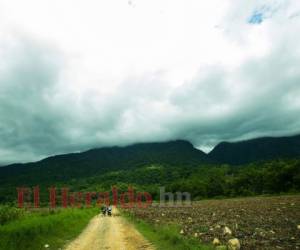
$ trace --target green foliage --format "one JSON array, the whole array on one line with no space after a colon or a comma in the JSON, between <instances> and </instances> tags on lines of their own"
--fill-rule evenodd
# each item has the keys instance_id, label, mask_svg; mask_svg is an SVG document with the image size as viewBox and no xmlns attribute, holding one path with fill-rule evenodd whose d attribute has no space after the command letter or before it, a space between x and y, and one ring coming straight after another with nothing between
<instances>
[{"instance_id":1,"label":"green foliage","mask_svg":"<svg viewBox=\"0 0 300 250\"><path fill-rule=\"evenodd\" d=\"M53 211L44 210L33 212L29 212L24 216L0 226L0 249L10 250L11 249L28 249L32 250L39 249L43 249L45 244L49 244L51 248L49 249L57 249L65 244L67 240L71 239L79 234L93 215L95 215L96 211L95 209L65 209Z\"/></svg>"},{"instance_id":2,"label":"green foliage","mask_svg":"<svg viewBox=\"0 0 300 250\"><path fill-rule=\"evenodd\" d=\"M165 186L167 191L178 192L190 192L194 199L217 197L227 197L296 192L300 192L300 160L291 158L271 160L260 162L255 162L241 166L211 163L204 153L194 148L190 143L183 141L174 141L176 142L140 144L122 148L118 147L96 149L81 153L57 156L48 158L39 162L21 165L15 165L0 168L0 203L16 201L17 196L16 187L26 186L31 187L39 185L41 190L40 199L42 205L47 205L49 197L48 189L51 185L59 188L65 186L70 188L70 192L75 191L86 191L101 192L111 190L111 186L117 186L120 192L126 191L129 185L139 191L148 191L155 200L159 199L159 186ZM232 144L235 149L240 144L244 146L238 148L245 150L250 146L262 143L261 147L265 148L265 141L269 146L269 139L263 139ZM273 151L272 156L278 155L285 150L284 146L290 139L275 140L279 143ZM293 148L296 154L298 137L292 137L295 142ZM262 152L253 152L252 156ZM217 148L228 144L222 144ZM226 152L221 150L227 156Z\"/></svg>"},{"instance_id":3,"label":"green foliage","mask_svg":"<svg viewBox=\"0 0 300 250\"><path fill-rule=\"evenodd\" d=\"M127 192L128 186L132 186L136 191L145 191L150 193L155 201L159 199L159 187L165 186L167 191L176 192L178 191L191 193L193 200L216 197L228 197L247 196L268 194L291 193L300 192L300 160L296 159L288 160L276 160L260 163L254 163L247 165L240 166L218 165L201 165L197 168L193 167L165 165L161 164L152 164L133 169L113 171L85 178L79 178L63 184L57 183L57 187L67 186L72 191L95 191L97 192L110 191L112 186L116 186L120 192ZM41 190L41 202L47 205L49 195L46 184L42 183ZM10 198L12 200L16 200L16 190Z\"/></svg>"},{"instance_id":4,"label":"green foliage","mask_svg":"<svg viewBox=\"0 0 300 250\"><path fill-rule=\"evenodd\" d=\"M134 224L137 229L151 242L155 245L156 249L161 250L183 250L181 249L190 250L208 250L213 248L207 245L202 244L197 240L193 238L187 237L180 234L180 227L174 224L164 225L159 225L151 224L125 213L125 217Z\"/></svg>"},{"instance_id":5,"label":"green foliage","mask_svg":"<svg viewBox=\"0 0 300 250\"><path fill-rule=\"evenodd\" d=\"M170 142L160 143L145 143L124 147L117 147L94 149L80 153L61 155L50 157L38 162L23 164L15 164L0 168L0 203L15 200L17 187L26 186L32 187L38 185L44 190L51 186L58 186L63 183L81 190L87 189L92 186L96 191L107 190L113 184L122 182L127 184L133 182L139 184L145 183L149 184L153 184L162 179L168 179L170 175L166 174L162 175L158 169L150 168L146 170L147 174L143 180L143 174L137 178L126 175L129 179L124 180L119 171L129 170L129 171L144 167L150 167L154 164L166 166L178 166L197 167L201 163L206 162L210 162L206 154L199 150L195 149L191 143L179 140ZM96 184L98 177L104 175L108 177L107 181L98 186ZM48 194L42 194L46 199ZM135 172L137 176L139 171Z\"/></svg>"},{"instance_id":6,"label":"green foliage","mask_svg":"<svg viewBox=\"0 0 300 250\"><path fill-rule=\"evenodd\" d=\"M219 166L205 166L200 169L193 171L187 179L180 179L175 182L168 185L169 189L174 192L177 190L188 190L194 198L208 198L221 196L222 197L230 197L256 195L269 194L288 193L299 192L300 190L299 180L300 172L300 160L294 159L296 160L277 160L261 163L253 163L245 166L235 167L223 165Z\"/></svg>"},{"instance_id":7,"label":"green foliage","mask_svg":"<svg viewBox=\"0 0 300 250\"><path fill-rule=\"evenodd\" d=\"M4 225L4 224L21 218L24 217L25 213L25 211L21 209L17 209L17 208L6 205L2 205L4 206L0 206L0 225Z\"/></svg>"},{"instance_id":8,"label":"green foliage","mask_svg":"<svg viewBox=\"0 0 300 250\"><path fill-rule=\"evenodd\" d=\"M247 164L253 162L270 160L275 159L285 158L285 159L298 157L299 159L300 153L300 134L295 136L283 137L270 137L258 138L244 141L234 142L223 142L219 144L209 153L209 157L210 157L220 163L225 163L235 165Z\"/></svg>"}]
</instances>

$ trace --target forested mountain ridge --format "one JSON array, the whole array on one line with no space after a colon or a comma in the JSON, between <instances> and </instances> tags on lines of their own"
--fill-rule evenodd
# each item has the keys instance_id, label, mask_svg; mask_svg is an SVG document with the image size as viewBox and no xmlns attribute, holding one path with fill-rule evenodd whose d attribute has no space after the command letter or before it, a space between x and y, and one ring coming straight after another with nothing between
<instances>
[{"instance_id":1,"label":"forested mountain ridge","mask_svg":"<svg viewBox=\"0 0 300 250\"><path fill-rule=\"evenodd\" d=\"M47 187L67 185L75 190L108 190L113 184L125 189L129 185L151 192L155 198L161 184L174 191L178 190L189 191L196 197L211 197L220 195L229 196L300 191L299 181L300 177L300 136L271 138L261 138L247 141L231 143L227 142L219 143L211 153L207 154L197 149L189 142L181 140L157 143L143 143L122 147L112 147L93 149L84 152L53 156L37 162L22 164L14 164L0 168L0 201L10 201L16 199L16 187L40 185L44 192L47 197Z\"/></svg>"},{"instance_id":2,"label":"forested mountain ridge","mask_svg":"<svg viewBox=\"0 0 300 250\"><path fill-rule=\"evenodd\" d=\"M295 136L285 137L267 137L248 140L236 142L223 142L219 144L209 153L209 157L220 163L224 163L236 165L259 161L263 161L267 160L283 158L295 158L300 157L300 135Z\"/></svg>"},{"instance_id":3,"label":"forested mountain ridge","mask_svg":"<svg viewBox=\"0 0 300 250\"><path fill-rule=\"evenodd\" d=\"M37 179L41 181L66 181L73 178L80 177L86 177L110 171L129 169L143 166L151 164L176 165L183 165L193 167L199 166L199 164L212 162L204 152L193 147L191 143L181 140L158 143L144 143L123 147L109 147L89 150L81 153L74 153L49 157L38 162L23 164L14 164L0 168L0 180L3 182L7 178L11 179L11 177L20 178L27 182L30 180Z\"/></svg>"},{"instance_id":4,"label":"forested mountain ridge","mask_svg":"<svg viewBox=\"0 0 300 250\"><path fill-rule=\"evenodd\" d=\"M284 158L296 158L300 157L300 135L288 137L268 137L236 142L222 142L215 147L208 155L200 150L195 148L189 141L179 140L167 142L147 143L141 143L123 147L108 147L93 149L83 152L52 156L37 162L22 164L14 164L0 168L0 180L3 182L7 178L11 179L11 177L22 179L27 182L36 178L41 181L66 181L73 178L79 177L86 177L110 171L129 169L140 167L152 164L159 164L171 166L175 166L196 167L202 164L216 163L238 165L261 161Z\"/></svg>"}]
</instances>

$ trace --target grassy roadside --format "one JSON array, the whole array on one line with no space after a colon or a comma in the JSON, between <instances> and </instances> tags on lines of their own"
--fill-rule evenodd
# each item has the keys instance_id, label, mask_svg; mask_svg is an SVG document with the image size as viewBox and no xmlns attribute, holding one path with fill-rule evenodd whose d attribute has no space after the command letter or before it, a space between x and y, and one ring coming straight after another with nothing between
<instances>
[{"instance_id":1,"label":"grassy roadside","mask_svg":"<svg viewBox=\"0 0 300 250\"><path fill-rule=\"evenodd\" d=\"M140 219L136 218L128 213L121 211L122 214L126 220L132 223L139 232L155 246L157 250L210 250L214 248L200 243L196 239L185 237L179 234L180 228L175 225L166 225L164 226L151 224Z\"/></svg>"},{"instance_id":2,"label":"grassy roadside","mask_svg":"<svg viewBox=\"0 0 300 250\"><path fill-rule=\"evenodd\" d=\"M11 250L19 249L26 250L36 250L44 249L46 244L50 246L46 249L59 249L69 240L77 236L87 224L92 217L98 212L93 208L91 209L63 209L58 211L46 212L45 211L28 213L24 216L22 218L11 221L3 225L0 225L0 249Z\"/></svg>"}]
</instances>

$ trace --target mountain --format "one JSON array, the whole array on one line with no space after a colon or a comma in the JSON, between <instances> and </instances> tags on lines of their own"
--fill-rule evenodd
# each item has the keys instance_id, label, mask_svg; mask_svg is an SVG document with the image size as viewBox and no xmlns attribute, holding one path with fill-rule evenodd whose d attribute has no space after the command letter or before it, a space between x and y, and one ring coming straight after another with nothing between
<instances>
[{"instance_id":1,"label":"mountain","mask_svg":"<svg viewBox=\"0 0 300 250\"><path fill-rule=\"evenodd\" d=\"M175 141L158 143L144 143L123 147L110 147L94 149L84 152L53 156L38 162L23 164L14 164L0 168L0 182L11 181L13 177L20 184L32 183L38 181L44 183L48 181L55 182L67 181L73 178L82 177L87 177L96 175L111 171L126 169L130 169L153 164L171 165L178 166L187 166L192 167L210 161L207 155L203 152L194 148L190 142L180 140Z\"/></svg>"},{"instance_id":2,"label":"mountain","mask_svg":"<svg viewBox=\"0 0 300 250\"><path fill-rule=\"evenodd\" d=\"M97 175L112 171L132 169L153 164L159 164L168 166L197 167L204 163L223 163L235 165L280 158L294 158L300 156L300 135L287 137L268 137L236 142L222 142L215 147L208 155L194 147L190 142L182 140L156 143L141 143L123 147L108 147L89 150L85 152L68 154L53 156L37 162L22 164L14 164L0 168L0 182L10 182L13 180L20 184L36 183L37 180L41 182L63 182L80 177L88 177Z\"/></svg>"},{"instance_id":3,"label":"mountain","mask_svg":"<svg viewBox=\"0 0 300 250\"><path fill-rule=\"evenodd\" d=\"M269 137L259 138L250 140L235 142L222 142L215 147L208 155L210 158L215 160L220 163L225 163L234 165L250 163L251 162L263 161L272 159L285 158L296 158L300 157L300 134L295 136L283 137Z\"/></svg>"},{"instance_id":4,"label":"mountain","mask_svg":"<svg viewBox=\"0 0 300 250\"><path fill-rule=\"evenodd\" d=\"M176 192L180 190L189 192L195 197L201 198L219 196L236 196L254 194L276 193L300 190L300 136L293 137L269 138L263 138L233 143L225 142L218 144L211 153L207 154L197 149L189 142L181 140L157 143L143 143L122 147L111 147L92 149L85 152L53 156L37 162L22 164L14 164L0 168L0 202L11 202L16 200L16 187L27 187L40 186L42 200L47 200L49 187L54 186L58 188L64 186L69 187L73 190L82 191L90 190L99 192L108 190L115 185L123 191L130 185L140 190L146 190L152 194L154 198L159 199L159 187L164 186L168 190ZM220 164L228 162L231 166ZM288 158L283 160L275 160L278 158ZM272 159L263 163L257 162ZM235 167L236 163L243 167Z\"/></svg>"}]
</instances>

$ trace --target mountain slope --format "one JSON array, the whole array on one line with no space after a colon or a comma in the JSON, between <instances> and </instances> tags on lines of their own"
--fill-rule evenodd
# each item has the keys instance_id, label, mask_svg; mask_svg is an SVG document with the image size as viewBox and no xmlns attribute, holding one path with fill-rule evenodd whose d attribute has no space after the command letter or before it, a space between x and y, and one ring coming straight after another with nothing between
<instances>
[{"instance_id":1,"label":"mountain slope","mask_svg":"<svg viewBox=\"0 0 300 250\"><path fill-rule=\"evenodd\" d=\"M209 153L209 157L221 163L234 164L232 165L243 164L257 161L261 161L280 158L291 158L300 157L300 135L296 136L284 137L267 137L254 139L245 141L235 142L223 142L219 144Z\"/></svg>"},{"instance_id":2,"label":"mountain slope","mask_svg":"<svg viewBox=\"0 0 300 250\"><path fill-rule=\"evenodd\" d=\"M114 147L94 149L85 152L53 156L38 162L23 164L15 164L0 168L0 202L10 202L16 200L16 187L31 187L39 185L41 190L41 200L47 200L49 187L54 186L58 187L66 186L74 190L106 191L116 184L123 191L127 189L128 185L132 185L141 190L148 190L155 198L159 197L159 187L164 186L169 190L176 192L180 190L189 191L194 197L212 197L220 195L224 196L287 192L291 190L300 190L299 184L300 176L300 136L272 138L263 138L234 143L221 143L208 155L197 149L190 143L182 140L160 143L145 143L122 147ZM262 163L251 163L258 161L281 158L298 158L298 159L273 160ZM220 165L221 163L242 164L242 167ZM243 164L251 161L249 165Z\"/></svg>"},{"instance_id":3,"label":"mountain slope","mask_svg":"<svg viewBox=\"0 0 300 250\"><path fill-rule=\"evenodd\" d=\"M153 164L192 166L197 166L202 163L210 161L206 154L199 150L194 148L192 144L186 141L180 140L161 143L147 143L137 144L125 147L113 147L94 149L85 152L53 156L38 162L25 164L15 164L0 168L0 180L2 183L6 181L12 181L12 176L14 181L20 184L36 183L37 181L45 183L46 182L67 181L73 178L94 176L94 175L116 170L130 169L146 165Z\"/></svg>"}]
</instances>

